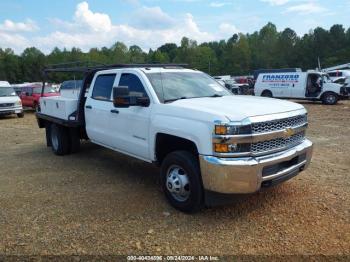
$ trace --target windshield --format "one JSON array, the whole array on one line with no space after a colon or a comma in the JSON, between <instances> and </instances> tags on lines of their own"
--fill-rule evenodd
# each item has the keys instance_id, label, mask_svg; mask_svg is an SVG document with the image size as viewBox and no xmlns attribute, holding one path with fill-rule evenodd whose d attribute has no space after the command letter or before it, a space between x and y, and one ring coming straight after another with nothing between
<instances>
[{"instance_id":1,"label":"windshield","mask_svg":"<svg viewBox=\"0 0 350 262\"><path fill-rule=\"evenodd\" d=\"M148 73L146 74L152 85L158 97L161 102L169 102L174 101L180 99L186 99L204 97L210 97L225 96L232 95L214 79L203 73L191 72L165 72L163 73Z\"/></svg>"},{"instance_id":2,"label":"windshield","mask_svg":"<svg viewBox=\"0 0 350 262\"><path fill-rule=\"evenodd\" d=\"M44 88L44 93L55 93L57 92L53 87L49 86L48 86ZM41 94L42 87L37 87L33 88L33 93L36 94Z\"/></svg>"},{"instance_id":3,"label":"windshield","mask_svg":"<svg viewBox=\"0 0 350 262\"><path fill-rule=\"evenodd\" d=\"M11 87L0 87L0 97L12 96L16 96L15 90Z\"/></svg>"}]
</instances>

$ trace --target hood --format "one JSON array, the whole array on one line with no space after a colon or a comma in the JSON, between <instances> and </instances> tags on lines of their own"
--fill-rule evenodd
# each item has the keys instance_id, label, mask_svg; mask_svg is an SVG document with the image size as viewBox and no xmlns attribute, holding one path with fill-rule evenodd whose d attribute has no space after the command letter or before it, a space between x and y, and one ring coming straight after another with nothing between
<instances>
[{"instance_id":1,"label":"hood","mask_svg":"<svg viewBox=\"0 0 350 262\"><path fill-rule=\"evenodd\" d=\"M0 97L0 103L15 103L21 100L20 99L18 96L8 96L6 97Z\"/></svg>"},{"instance_id":2,"label":"hood","mask_svg":"<svg viewBox=\"0 0 350 262\"><path fill-rule=\"evenodd\" d=\"M225 97L209 98L198 98L178 100L172 103L173 106L191 110L200 111L213 115L224 116L231 121L241 121L246 118L256 116L276 114L298 110L305 109L302 105L296 103L278 99L261 97L247 96L223 96Z\"/></svg>"}]
</instances>

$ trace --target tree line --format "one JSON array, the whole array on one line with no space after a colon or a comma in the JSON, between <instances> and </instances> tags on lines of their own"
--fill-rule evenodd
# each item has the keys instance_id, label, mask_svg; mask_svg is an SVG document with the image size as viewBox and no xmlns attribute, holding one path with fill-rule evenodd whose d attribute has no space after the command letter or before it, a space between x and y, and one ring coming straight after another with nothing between
<instances>
[{"instance_id":1,"label":"tree line","mask_svg":"<svg viewBox=\"0 0 350 262\"><path fill-rule=\"evenodd\" d=\"M318 27L299 37L293 29L287 28L279 32L274 24L269 23L257 31L250 34L235 34L227 40L207 42L199 44L194 40L183 37L179 46L173 43L164 44L155 50L143 51L139 46L135 45L128 47L122 42L116 42L112 47L92 48L87 52L83 52L78 48L72 48L71 50L55 48L47 56L35 47L26 48L19 56L10 48L0 49L0 80L6 80L13 83L42 81L42 71L47 65L75 61L92 61L105 64L128 63L186 63L191 67L208 73L212 75L244 75L251 74L254 69L267 68L278 68L297 67L306 70L318 67L318 57L323 67L349 62L350 58L350 27L346 30L341 24L335 24L328 30ZM54 76L54 81L62 81L73 77L68 74L58 74Z\"/></svg>"}]
</instances>

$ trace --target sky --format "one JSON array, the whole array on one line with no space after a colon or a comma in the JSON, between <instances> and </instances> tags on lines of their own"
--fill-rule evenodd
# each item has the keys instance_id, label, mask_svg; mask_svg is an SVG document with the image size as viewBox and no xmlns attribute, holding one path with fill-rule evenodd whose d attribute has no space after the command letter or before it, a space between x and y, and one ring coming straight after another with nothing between
<instances>
[{"instance_id":1,"label":"sky","mask_svg":"<svg viewBox=\"0 0 350 262\"><path fill-rule=\"evenodd\" d=\"M319 26L328 29L334 24L342 24L346 29L350 27L350 0L61 0L57 1L41 0L0 0L0 49L9 47L19 54L26 48L34 46L47 54L55 47L64 48L78 47L85 52L94 47L112 46L115 42L120 41L129 46L136 44L146 51L151 48L155 49L165 43L173 42L179 44L183 35L200 42L227 39L235 33L253 33L269 22L274 23L279 31L289 27L296 31L298 35L302 35Z\"/></svg>"}]
</instances>

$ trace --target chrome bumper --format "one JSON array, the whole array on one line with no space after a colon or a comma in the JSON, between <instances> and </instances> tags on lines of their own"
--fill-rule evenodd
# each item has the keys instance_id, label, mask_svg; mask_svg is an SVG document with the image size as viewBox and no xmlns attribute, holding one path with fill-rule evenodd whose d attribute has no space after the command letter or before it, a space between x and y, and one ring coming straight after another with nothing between
<instances>
[{"instance_id":1,"label":"chrome bumper","mask_svg":"<svg viewBox=\"0 0 350 262\"><path fill-rule=\"evenodd\" d=\"M311 140L305 139L305 141L301 144L288 150L277 153L259 157L229 158L222 158L211 156L200 155L200 165L203 183L205 189L211 191L220 193L233 194L252 193L258 191L261 187L263 183L284 177L298 172L307 168L311 160L313 148ZM295 164L279 170L275 173L263 176L263 171L264 167L268 167L276 164L292 160L295 158L305 154L305 159Z\"/></svg>"}]
</instances>

